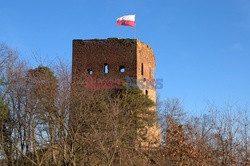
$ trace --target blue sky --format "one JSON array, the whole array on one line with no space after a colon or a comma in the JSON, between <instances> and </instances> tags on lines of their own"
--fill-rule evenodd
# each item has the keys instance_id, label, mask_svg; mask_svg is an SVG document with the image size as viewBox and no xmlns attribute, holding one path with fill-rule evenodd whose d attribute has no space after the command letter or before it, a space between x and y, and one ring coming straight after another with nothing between
<instances>
[{"instance_id":1,"label":"blue sky","mask_svg":"<svg viewBox=\"0 0 250 166\"><path fill-rule=\"evenodd\" d=\"M30 62L33 66L37 65L32 55L33 51L47 59L53 60L59 58L69 65L71 64L72 52L72 39L88 39L97 38L102 39L111 37L128 38L134 38L134 29L129 27L116 27L116 19L121 16L128 14L136 14L136 37L140 40L148 44L153 48L157 62L157 68L155 72L156 78L160 78L164 79L164 88L158 91L162 99L174 97L180 98L187 110L193 113L198 114L202 112L206 106L208 101L213 102L219 106L229 102L249 108L250 103L250 0L0 0L0 42L4 42L13 48L18 50L22 58Z\"/></svg>"}]
</instances>

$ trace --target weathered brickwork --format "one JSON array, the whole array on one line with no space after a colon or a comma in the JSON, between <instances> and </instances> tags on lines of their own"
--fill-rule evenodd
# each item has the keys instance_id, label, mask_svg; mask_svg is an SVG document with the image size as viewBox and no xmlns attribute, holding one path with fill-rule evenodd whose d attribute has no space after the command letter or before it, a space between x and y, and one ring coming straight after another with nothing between
<instances>
[{"instance_id":1,"label":"weathered brickwork","mask_svg":"<svg viewBox=\"0 0 250 166\"><path fill-rule=\"evenodd\" d=\"M156 66L155 62L155 58L151 47L146 44L135 39L128 39L108 38L110 39L97 40L99 39L85 40L73 40L73 66L72 70L73 74L73 81L75 76L89 77L106 78L120 78L133 77L137 79L146 80L150 80L154 79L154 71ZM149 138L157 140L156 142L160 143L160 129L157 125L154 127L149 129ZM156 92L154 87L149 89L143 89L143 92L149 96L153 101L156 101ZM152 110L153 111L157 110L154 107ZM145 86L146 81L142 82Z\"/></svg>"},{"instance_id":2,"label":"weathered brickwork","mask_svg":"<svg viewBox=\"0 0 250 166\"><path fill-rule=\"evenodd\" d=\"M78 72L76 71L82 72L88 74L88 70L92 70L94 74L90 76L99 77L114 77L127 76L136 77L136 40L125 40L109 39L107 40L73 40L73 72ZM109 72L105 74L104 71L104 64L107 64L109 68ZM122 66L126 68L124 73L120 73L118 69Z\"/></svg>"}]
</instances>

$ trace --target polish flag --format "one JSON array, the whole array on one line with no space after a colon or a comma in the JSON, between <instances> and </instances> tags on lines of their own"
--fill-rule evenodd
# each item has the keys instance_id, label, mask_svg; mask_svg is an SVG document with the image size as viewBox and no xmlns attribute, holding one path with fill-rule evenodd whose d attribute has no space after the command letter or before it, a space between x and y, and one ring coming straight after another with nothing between
<instances>
[{"instance_id":1,"label":"polish flag","mask_svg":"<svg viewBox=\"0 0 250 166\"><path fill-rule=\"evenodd\" d=\"M117 24L118 26L122 25L127 26L135 27L135 15L125 15L127 16L123 16L117 19Z\"/></svg>"}]
</instances>

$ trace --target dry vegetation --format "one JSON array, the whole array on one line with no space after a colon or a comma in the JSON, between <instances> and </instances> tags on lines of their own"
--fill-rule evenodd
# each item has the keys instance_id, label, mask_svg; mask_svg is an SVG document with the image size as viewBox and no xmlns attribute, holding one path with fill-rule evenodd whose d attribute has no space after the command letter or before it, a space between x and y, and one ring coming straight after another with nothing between
<instances>
[{"instance_id":1,"label":"dry vegetation","mask_svg":"<svg viewBox=\"0 0 250 166\"><path fill-rule=\"evenodd\" d=\"M161 146L153 148L140 147L140 143L145 140L145 128L154 124L156 118L149 109L155 104L142 94L140 90L83 90L84 81L77 79L71 84L71 72L63 65L54 66L53 70L44 66L40 66L34 69L30 69L17 58L17 53L4 44L0 44L0 165L7 166L21 165L19 166L34 165L40 166L55 165L73 166L80 165L156 165L160 166L169 165L220 165L224 166L233 165L250 165L249 128L249 114L246 109L238 108L229 105L221 109L210 105L207 113L200 117L190 117L186 115L178 99L167 100L157 104L159 115L159 122L162 128L162 142ZM140 116L143 112L144 116Z\"/></svg>"}]
</instances>

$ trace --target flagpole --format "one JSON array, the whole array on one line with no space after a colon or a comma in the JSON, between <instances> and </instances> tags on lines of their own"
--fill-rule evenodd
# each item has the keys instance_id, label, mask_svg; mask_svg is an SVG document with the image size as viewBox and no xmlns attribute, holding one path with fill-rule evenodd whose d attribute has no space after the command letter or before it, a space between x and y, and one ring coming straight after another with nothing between
<instances>
[{"instance_id":1,"label":"flagpole","mask_svg":"<svg viewBox=\"0 0 250 166\"><path fill-rule=\"evenodd\" d=\"M136 25L134 28L134 37L136 40Z\"/></svg>"},{"instance_id":2,"label":"flagpole","mask_svg":"<svg viewBox=\"0 0 250 166\"><path fill-rule=\"evenodd\" d=\"M135 27L134 32L134 36L136 40L136 30L137 24L136 26L135 14L134 17L134 25L135 23L134 29Z\"/></svg>"}]
</instances>

